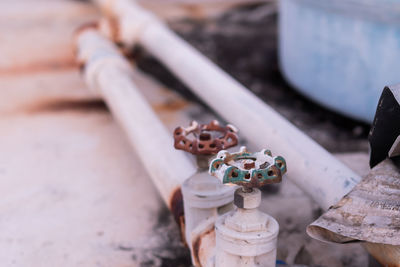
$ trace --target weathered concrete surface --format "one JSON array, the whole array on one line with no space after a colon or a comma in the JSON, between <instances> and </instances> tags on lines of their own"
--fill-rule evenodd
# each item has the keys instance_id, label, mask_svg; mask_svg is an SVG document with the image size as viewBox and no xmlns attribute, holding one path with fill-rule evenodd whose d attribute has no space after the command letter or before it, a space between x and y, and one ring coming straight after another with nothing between
<instances>
[{"instance_id":1,"label":"weathered concrete surface","mask_svg":"<svg viewBox=\"0 0 400 267\"><path fill-rule=\"evenodd\" d=\"M2 56L0 59L0 75L4 73L31 72L48 69L58 69L75 66L73 55L72 44L73 41L71 37L76 28L83 23L91 21L97 17L98 15L95 9L87 4L75 1L57 0L50 1L42 0L35 1L29 0L21 1L0 1L0 32L2 33L0 39L0 49Z\"/></svg>"},{"instance_id":2,"label":"weathered concrete surface","mask_svg":"<svg viewBox=\"0 0 400 267\"><path fill-rule=\"evenodd\" d=\"M3 266L15 265L20 266L91 266L125 265L132 262L131 253L125 251L119 247L141 247L144 240L147 240L157 224L157 215L162 204L150 181L138 164L131 164L138 161L122 134L108 113L101 109L83 113L71 111L63 112L48 112L27 116L15 116L1 119L0 126L2 133L0 140L2 151L0 155L0 192L2 196L0 224L2 229L0 258Z\"/></svg>"},{"instance_id":3,"label":"weathered concrete surface","mask_svg":"<svg viewBox=\"0 0 400 267\"><path fill-rule=\"evenodd\" d=\"M78 86L80 78L66 71L56 79L38 79L29 75L18 76L26 83L25 89L35 96L42 92L42 97L16 100L17 96L11 92L19 87L19 81L8 81L0 102L0 145L2 149L0 156L0 192L2 196L0 207L0 226L3 233L0 239L0 257L2 266L28 266L33 263L37 266L169 266L164 264L169 263L175 266L186 266L190 260L187 250L181 245L178 230L165 206L120 129L103 103L87 96L85 86ZM162 91L152 92L149 80L145 86L146 95L162 96L152 98L153 106L165 116L186 106L180 99L158 87ZM170 128L181 116L169 116ZM44 91L35 92L37 87L49 89L47 97ZM59 94L52 95L51 87L59 87ZM11 100L17 105L13 110L7 102ZM71 83L75 85L73 94L68 90Z\"/></svg>"}]
</instances>

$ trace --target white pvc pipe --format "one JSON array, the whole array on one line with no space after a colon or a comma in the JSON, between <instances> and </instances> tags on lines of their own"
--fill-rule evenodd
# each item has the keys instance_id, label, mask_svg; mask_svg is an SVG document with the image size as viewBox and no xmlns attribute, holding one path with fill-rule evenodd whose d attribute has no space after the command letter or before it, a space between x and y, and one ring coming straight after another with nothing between
<instances>
[{"instance_id":1,"label":"white pvc pipe","mask_svg":"<svg viewBox=\"0 0 400 267\"><path fill-rule=\"evenodd\" d=\"M128 46L139 43L164 64L206 103L227 120L237 126L245 137L262 148L270 148L273 153L284 156L287 161L289 178L312 197L322 208L326 209L337 202L355 186L361 179L357 174L336 159L323 148L280 115L256 96L170 30L152 14L137 5L134 1L124 0L95 0L99 5L118 18L119 22L118 26L119 40Z\"/></svg>"},{"instance_id":2,"label":"white pvc pipe","mask_svg":"<svg viewBox=\"0 0 400 267\"><path fill-rule=\"evenodd\" d=\"M193 176L185 181L182 186L182 190L184 202L185 228L185 239L191 251L193 266L205 266L200 260L200 254L204 254L196 244L199 239L204 238L209 230L208 223L210 220L215 221L219 215L223 214L234 208L232 204L234 191L236 187L225 186L217 179L208 174L206 171ZM197 235L193 240L194 231ZM208 227L203 228L204 224Z\"/></svg>"},{"instance_id":3,"label":"white pvc pipe","mask_svg":"<svg viewBox=\"0 0 400 267\"><path fill-rule=\"evenodd\" d=\"M194 164L180 151L174 150L172 135L166 129L134 84L131 78L133 70L127 60L121 56L118 50L111 41L102 36L95 29L85 29L77 36L78 57L85 65L85 77L90 87L100 93L115 117L123 128L154 183L167 205L171 205L171 196L181 185L185 180L196 172Z\"/></svg>"}]
</instances>

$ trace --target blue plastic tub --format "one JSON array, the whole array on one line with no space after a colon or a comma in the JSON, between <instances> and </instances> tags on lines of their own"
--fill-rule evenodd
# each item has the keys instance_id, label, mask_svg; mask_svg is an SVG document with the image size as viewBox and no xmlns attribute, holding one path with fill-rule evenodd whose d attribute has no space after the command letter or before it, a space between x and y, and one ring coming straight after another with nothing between
<instances>
[{"instance_id":1,"label":"blue plastic tub","mask_svg":"<svg viewBox=\"0 0 400 267\"><path fill-rule=\"evenodd\" d=\"M372 121L380 94L384 86L400 82L400 0L355 0L351 1L343 0L280 0L279 32L280 36L279 53L281 69L287 80L303 94L327 107L345 115L368 122Z\"/></svg>"}]
</instances>

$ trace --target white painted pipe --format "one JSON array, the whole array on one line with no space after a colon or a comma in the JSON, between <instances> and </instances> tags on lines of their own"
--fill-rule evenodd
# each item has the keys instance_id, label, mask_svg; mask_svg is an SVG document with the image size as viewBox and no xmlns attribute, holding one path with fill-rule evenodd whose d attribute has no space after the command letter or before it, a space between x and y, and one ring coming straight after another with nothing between
<instances>
[{"instance_id":1,"label":"white painted pipe","mask_svg":"<svg viewBox=\"0 0 400 267\"><path fill-rule=\"evenodd\" d=\"M194 164L180 151L174 150L172 135L166 129L135 85L131 77L133 71L132 67L120 53L113 43L101 35L95 29L83 29L77 37L78 59L85 64L85 77L90 87L102 96L115 117L125 131L130 142L133 146L165 202L170 206L173 195L185 180L196 172Z\"/></svg>"},{"instance_id":2,"label":"white painted pipe","mask_svg":"<svg viewBox=\"0 0 400 267\"><path fill-rule=\"evenodd\" d=\"M238 127L246 138L260 147L267 147L274 153L285 157L288 164L288 175L291 180L311 196L322 208L326 209L337 202L355 186L361 179L358 175L336 159L323 148L280 115L256 96L170 30L166 25L149 12L137 5L134 1L126 0L94 0L102 7L119 20L118 26L119 40L129 47L138 43L145 48L164 64L206 103L222 116Z\"/></svg>"},{"instance_id":3,"label":"white painted pipe","mask_svg":"<svg viewBox=\"0 0 400 267\"><path fill-rule=\"evenodd\" d=\"M253 267L276 267L277 242L277 238L279 231L279 226L277 221L272 217L259 211L258 208L261 202L261 191L255 187L252 192L244 193L240 187L235 193L235 203L239 202L240 204L235 211L226 214L218 218L215 224L216 234L215 267L240 267L244 266Z\"/></svg>"},{"instance_id":4,"label":"white painted pipe","mask_svg":"<svg viewBox=\"0 0 400 267\"><path fill-rule=\"evenodd\" d=\"M233 205L232 204L234 191L236 187L224 186L217 178L210 176L206 170L197 174L188 179L183 183L182 188L184 203L185 227L185 234L186 242L191 250L192 264L197 267L205 265L200 260L200 248L197 247L200 238L201 240L208 230L208 227L199 230L206 221L215 221L219 215L221 215L233 209ZM193 232L198 233L193 241Z\"/></svg>"}]
</instances>

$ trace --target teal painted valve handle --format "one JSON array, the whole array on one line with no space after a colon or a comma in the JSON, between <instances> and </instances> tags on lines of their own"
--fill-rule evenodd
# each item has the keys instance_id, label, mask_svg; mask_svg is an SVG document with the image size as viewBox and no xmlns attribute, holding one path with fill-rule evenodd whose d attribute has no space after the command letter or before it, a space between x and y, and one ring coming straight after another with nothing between
<instances>
[{"instance_id":1,"label":"teal painted valve handle","mask_svg":"<svg viewBox=\"0 0 400 267\"><path fill-rule=\"evenodd\" d=\"M287 170L286 162L284 158L280 156L273 156L270 150L265 149L259 152L249 153L245 147L241 147L240 151L235 153L230 153L225 150L220 151L215 159L210 164L209 169L209 173L219 179L224 183L236 184L248 188L261 187L268 184L279 183L282 179L283 174L285 174Z\"/></svg>"}]
</instances>

